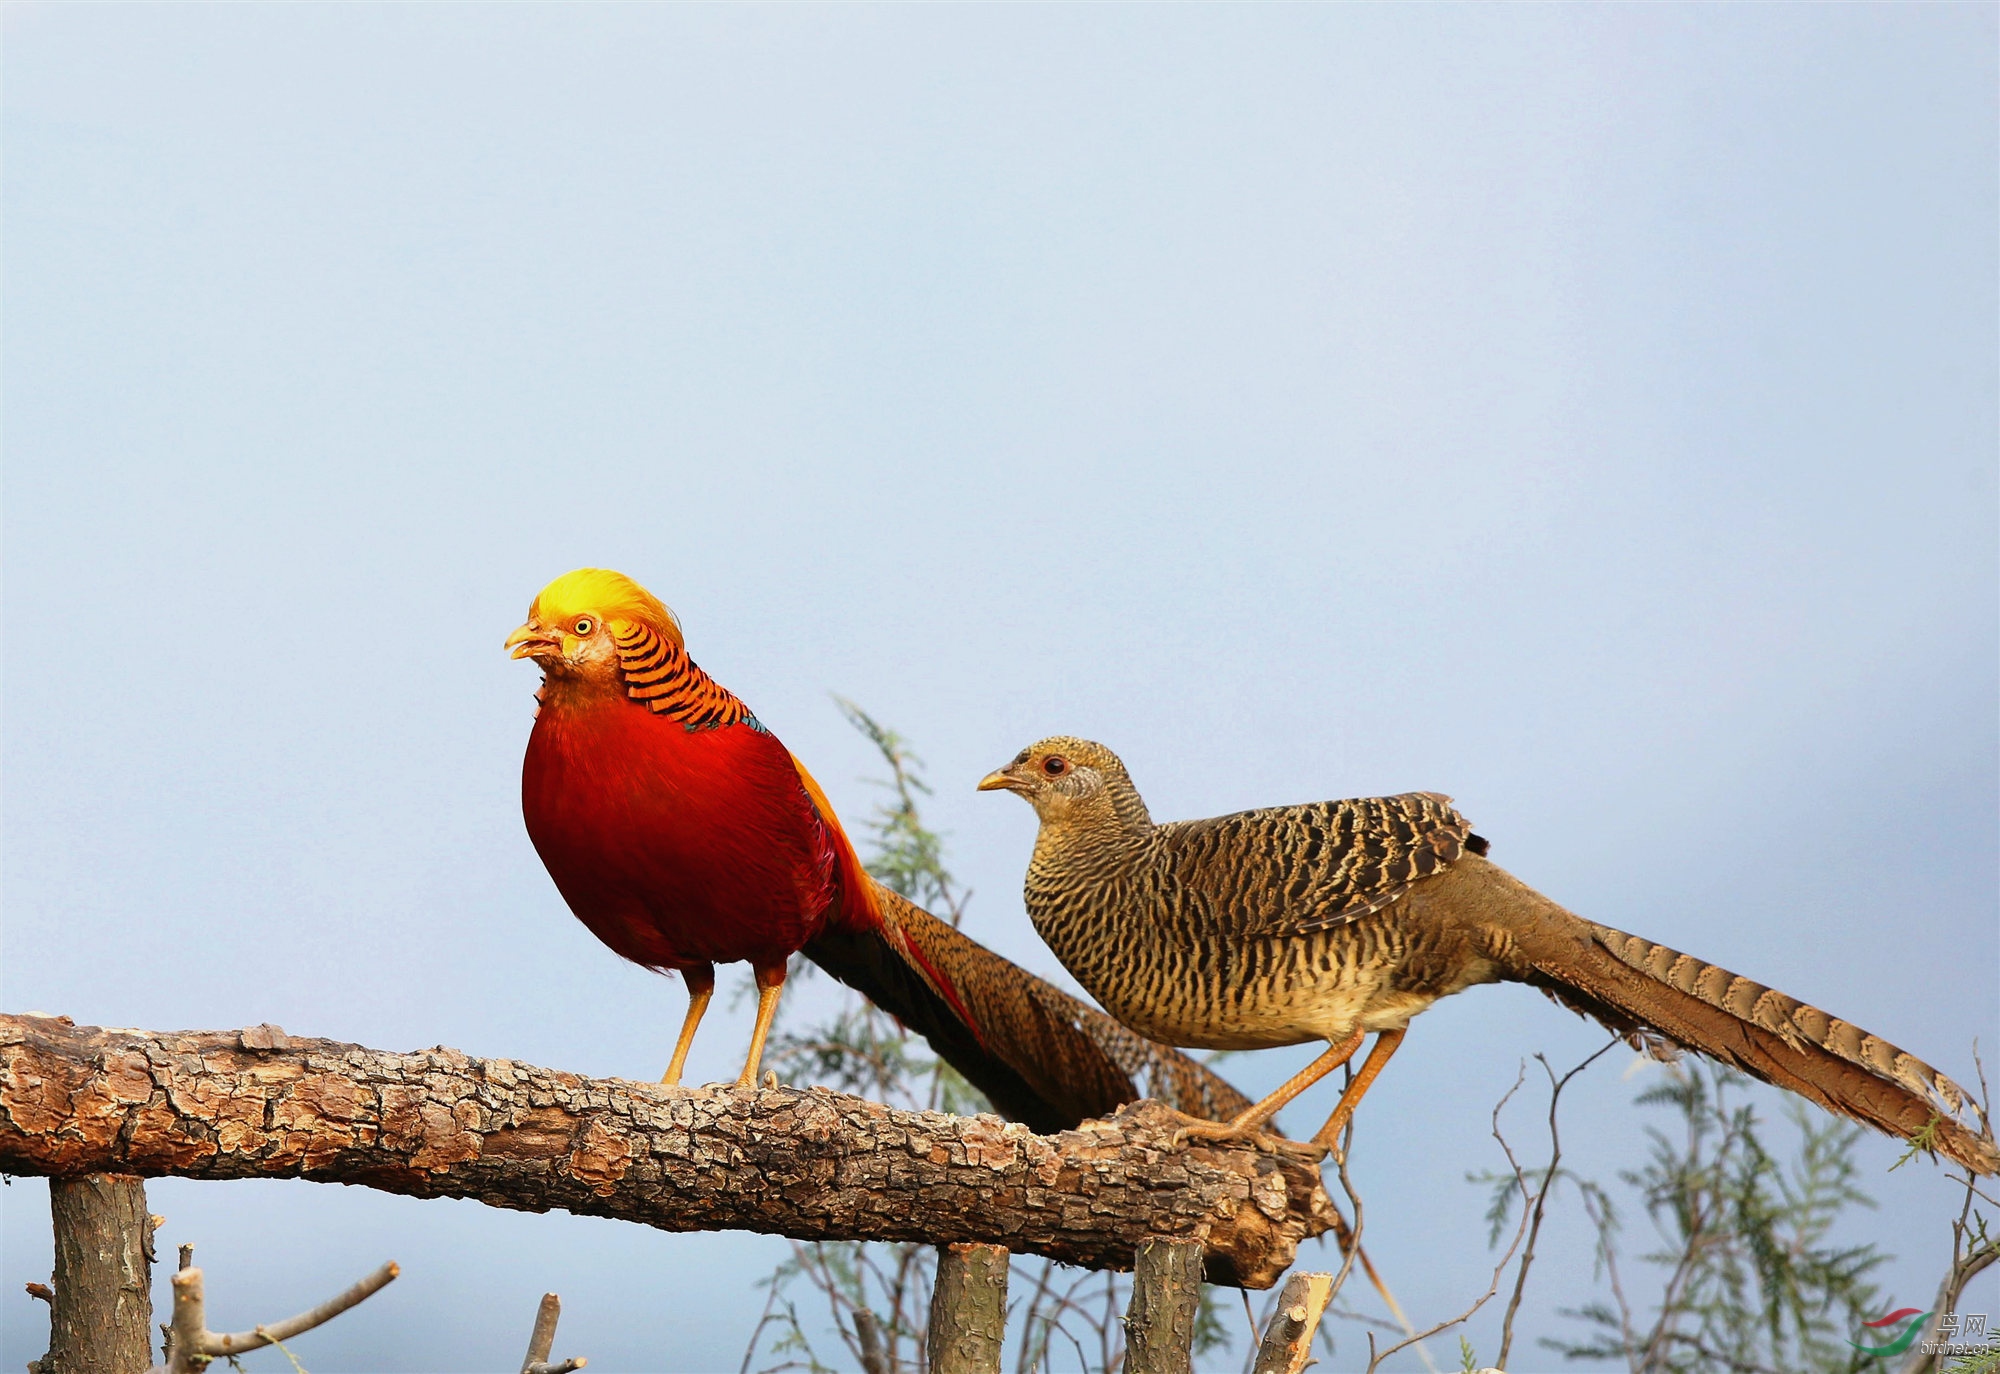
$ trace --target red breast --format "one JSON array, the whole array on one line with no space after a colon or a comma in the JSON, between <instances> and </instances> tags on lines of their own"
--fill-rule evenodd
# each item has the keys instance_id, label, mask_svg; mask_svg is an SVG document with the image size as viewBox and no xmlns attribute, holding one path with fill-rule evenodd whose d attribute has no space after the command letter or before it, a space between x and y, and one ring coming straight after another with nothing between
<instances>
[{"instance_id":1,"label":"red breast","mask_svg":"<svg viewBox=\"0 0 2000 1374\"><path fill-rule=\"evenodd\" d=\"M745 960L764 967L780 965L822 928L835 908L841 880L838 843L808 797L790 755L778 740L751 722L692 730L625 696L561 694L539 711L523 769L523 811L530 837L561 893L577 916L616 953L657 970Z\"/></svg>"}]
</instances>

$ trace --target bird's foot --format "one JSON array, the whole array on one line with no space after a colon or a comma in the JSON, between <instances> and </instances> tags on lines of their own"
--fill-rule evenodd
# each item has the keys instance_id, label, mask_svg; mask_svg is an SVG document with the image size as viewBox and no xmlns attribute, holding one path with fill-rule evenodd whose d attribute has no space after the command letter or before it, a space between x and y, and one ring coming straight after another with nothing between
<instances>
[{"instance_id":1,"label":"bird's foot","mask_svg":"<svg viewBox=\"0 0 2000 1374\"><path fill-rule=\"evenodd\" d=\"M1170 1148L1179 1149L1196 1140L1245 1145L1265 1152L1288 1154L1316 1161L1325 1155L1326 1147L1311 1141L1295 1141L1267 1131L1262 1123L1218 1122L1179 1113L1184 1122L1174 1130Z\"/></svg>"}]
</instances>

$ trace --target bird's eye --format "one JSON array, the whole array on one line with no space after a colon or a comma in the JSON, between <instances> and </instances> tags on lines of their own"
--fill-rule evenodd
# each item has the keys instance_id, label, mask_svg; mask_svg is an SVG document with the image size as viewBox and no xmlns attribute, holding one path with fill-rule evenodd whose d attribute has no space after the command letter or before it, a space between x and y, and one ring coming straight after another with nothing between
<instances>
[{"instance_id":1,"label":"bird's eye","mask_svg":"<svg viewBox=\"0 0 2000 1374\"><path fill-rule=\"evenodd\" d=\"M577 618L573 628L574 634L580 637L588 636L595 627L595 622L588 616Z\"/></svg>"},{"instance_id":2,"label":"bird's eye","mask_svg":"<svg viewBox=\"0 0 2000 1374\"><path fill-rule=\"evenodd\" d=\"M1044 771L1051 777L1060 776L1068 770L1069 766L1068 762L1061 757L1051 755L1043 763Z\"/></svg>"}]
</instances>

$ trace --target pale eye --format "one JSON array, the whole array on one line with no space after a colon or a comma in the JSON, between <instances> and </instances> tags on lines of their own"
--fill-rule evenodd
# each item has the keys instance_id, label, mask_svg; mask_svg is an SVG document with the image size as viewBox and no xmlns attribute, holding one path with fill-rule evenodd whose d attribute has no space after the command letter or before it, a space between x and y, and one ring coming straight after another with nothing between
<instances>
[{"instance_id":1,"label":"pale eye","mask_svg":"<svg viewBox=\"0 0 2000 1374\"><path fill-rule=\"evenodd\" d=\"M1066 760L1059 756L1049 756L1044 762L1043 766L1045 773L1052 777L1060 776L1068 770L1069 766Z\"/></svg>"},{"instance_id":2,"label":"pale eye","mask_svg":"<svg viewBox=\"0 0 2000 1374\"><path fill-rule=\"evenodd\" d=\"M578 618L575 623L573 629L574 634L580 637L588 636L595 627L595 622L588 616Z\"/></svg>"}]
</instances>

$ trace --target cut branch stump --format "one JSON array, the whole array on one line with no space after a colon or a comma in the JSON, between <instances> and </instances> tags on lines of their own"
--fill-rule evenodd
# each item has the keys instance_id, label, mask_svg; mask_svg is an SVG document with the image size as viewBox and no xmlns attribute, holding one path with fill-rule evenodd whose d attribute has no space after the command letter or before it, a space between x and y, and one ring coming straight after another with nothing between
<instances>
[{"instance_id":1,"label":"cut branch stump","mask_svg":"<svg viewBox=\"0 0 2000 1374\"><path fill-rule=\"evenodd\" d=\"M1156 1238L1146 1240L1138 1248L1126 1325L1127 1339L1126 1374L1192 1374L1192 1349L1203 1274L1203 1255L1200 1243Z\"/></svg>"},{"instance_id":2,"label":"cut branch stump","mask_svg":"<svg viewBox=\"0 0 2000 1374\"><path fill-rule=\"evenodd\" d=\"M962 1242L938 1247L938 1262L927 1333L928 1362L931 1374L999 1374L1006 1321L1006 1299L1010 1253L1002 1246Z\"/></svg>"},{"instance_id":3,"label":"cut branch stump","mask_svg":"<svg viewBox=\"0 0 2000 1374\"><path fill-rule=\"evenodd\" d=\"M1151 1101L1046 1138L1000 1119L902 1111L819 1089L683 1089L563 1073L441 1048L407 1055L288 1035L280 1029L163 1033L78 1027L63 1018L0 1015L0 1171L61 1177L100 1172L216 1179L283 1177L355 1184L418 1197L465 1197L511 1209L607 1216L675 1231L746 1229L803 1239L995 1243L1088 1268L1125 1269L1147 1235L1202 1243L1209 1281L1268 1288L1288 1270L1300 1241L1331 1228L1333 1216L1316 1164L1300 1157L1211 1142L1175 1148L1176 1114Z\"/></svg>"},{"instance_id":4,"label":"cut branch stump","mask_svg":"<svg viewBox=\"0 0 2000 1374\"><path fill-rule=\"evenodd\" d=\"M1280 1296L1278 1307L1263 1338L1253 1366L1253 1374L1301 1374L1310 1359L1312 1344L1331 1296L1334 1276L1328 1273L1294 1274L1287 1282Z\"/></svg>"},{"instance_id":5,"label":"cut branch stump","mask_svg":"<svg viewBox=\"0 0 2000 1374\"><path fill-rule=\"evenodd\" d=\"M551 1353L560 1315L560 1299L556 1293L547 1293L541 1298L520 1374L568 1374L585 1366L588 1360L578 1357L552 1363Z\"/></svg>"}]
</instances>

